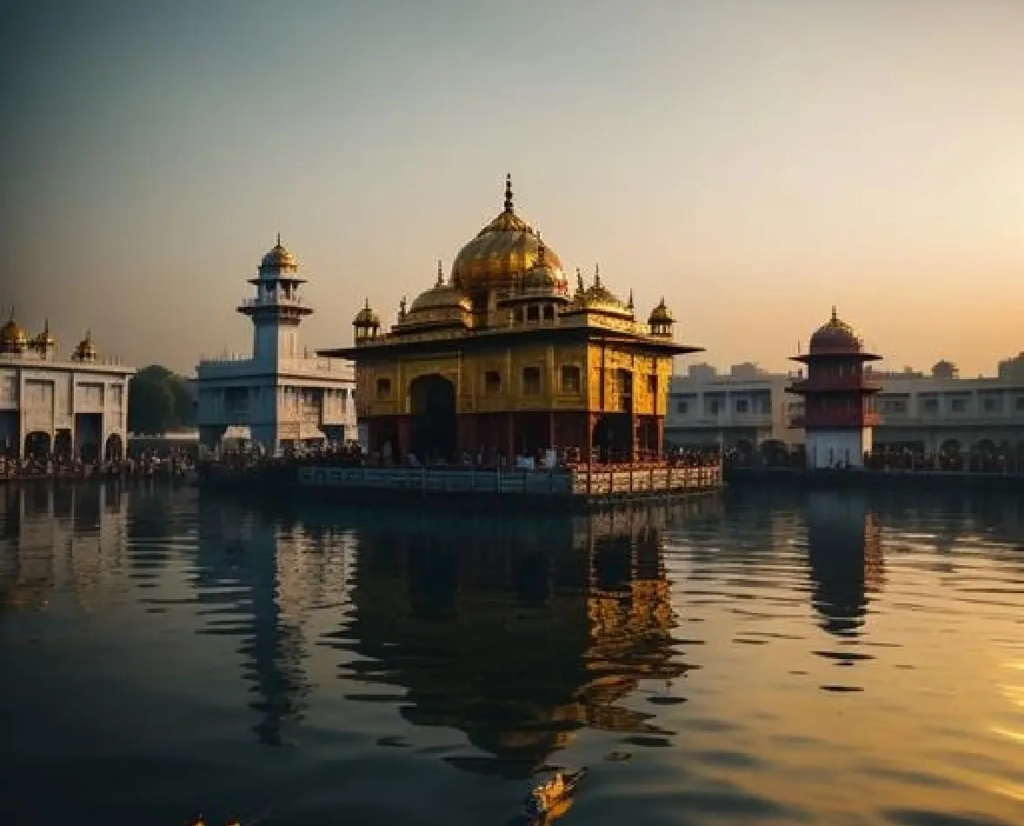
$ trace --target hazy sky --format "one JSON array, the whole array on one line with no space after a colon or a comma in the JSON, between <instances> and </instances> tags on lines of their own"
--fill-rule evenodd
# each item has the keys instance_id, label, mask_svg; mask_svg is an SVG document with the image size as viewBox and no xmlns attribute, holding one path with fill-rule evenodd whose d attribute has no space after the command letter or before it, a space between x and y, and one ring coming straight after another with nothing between
<instances>
[{"instance_id":1,"label":"hazy sky","mask_svg":"<svg viewBox=\"0 0 1024 826\"><path fill-rule=\"evenodd\" d=\"M401 294L415 295L500 208L503 175L512 172L518 211L540 229L568 267L600 265L605 282L625 296L631 286L644 314L663 293L681 322L679 334L720 366L747 359L778 369L835 305L892 367L953 358L967 375L992 370L997 359L1024 349L1024 1L663 0L548 0L182 1L165 3L24 0L6 5L0 88L5 104L1 212L0 304L17 306L19 321L35 330L46 314L66 347L91 326L100 351L189 371L199 356L249 350L251 325L233 309L251 288L245 283L278 230L303 263L316 313L305 325L304 342L314 348L350 343L352 316L366 296L391 322Z\"/></svg>"}]
</instances>

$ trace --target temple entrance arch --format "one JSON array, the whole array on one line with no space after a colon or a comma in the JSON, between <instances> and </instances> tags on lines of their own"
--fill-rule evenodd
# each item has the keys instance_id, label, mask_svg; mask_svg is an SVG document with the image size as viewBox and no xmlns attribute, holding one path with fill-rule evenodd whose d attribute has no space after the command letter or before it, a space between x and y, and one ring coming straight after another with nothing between
<instances>
[{"instance_id":1,"label":"temple entrance arch","mask_svg":"<svg viewBox=\"0 0 1024 826\"><path fill-rule=\"evenodd\" d=\"M456 399L454 383L438 374L429 374L414 379L409 385L410 409L412 419L409 449L422 461L449 460L455 452L457 440Z\"/></svg>"},{"instance_id":2,"label":"temple entrance arch","mask_svg":"<svg viewBox=\"0 0 1024 826\"><path fill-rule=\"evenodd\" d=\"M123 441L120 435L115 433L109 435L105 443L104 450L104 461L118 461L122 460L124 456Z\"/></svg>"},{"instance_id":3,"label":"temple entrance arch","mask_svg":"<svg viewBox=\"0 0 1024 826\"><path fill-rule=\"evenodd\" d=\"M620 462L632 460L632 430L631 417L629 413L607 413L599 416L593 426L592 445L598 450L599 462Z\"/></svg>"},{"instance_id":4,"label":"temple entrance arch","mask_svg":"<svg viewBox=\"0 0 1024 826\"><path fill-rule=\"evenodd\" d=\"M27 458L40 459L49 458L52 446L50 434L44 431L32 431L27 434L25 438L24 449L24 454Z\"/></svg>"}]
</instances>

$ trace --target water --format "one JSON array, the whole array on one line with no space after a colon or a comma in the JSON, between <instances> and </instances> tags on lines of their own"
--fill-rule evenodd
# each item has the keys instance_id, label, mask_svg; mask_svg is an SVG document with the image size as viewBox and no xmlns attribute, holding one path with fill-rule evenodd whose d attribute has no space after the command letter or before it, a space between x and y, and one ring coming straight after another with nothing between
<instances>
[{"instance_id":1,"label":"water","mask_svg":"<svg viewBox=\"0 0 1024 826\"><path fill-rule=\"evenodd\" d=\"M468 514L256 509L184 489L0 489L0 820L11 826L66 823L177 824L203 811L213 824L271 809L276 822L292 824L374 823L503 826L515 815L532 769L544 764L592 767L577 800L559 824L782 824L939 826L1024 823L1024 504L900 495L875 501L855 494L743 496L601 518L505 519Z\"/></svg>"}]
</instances>

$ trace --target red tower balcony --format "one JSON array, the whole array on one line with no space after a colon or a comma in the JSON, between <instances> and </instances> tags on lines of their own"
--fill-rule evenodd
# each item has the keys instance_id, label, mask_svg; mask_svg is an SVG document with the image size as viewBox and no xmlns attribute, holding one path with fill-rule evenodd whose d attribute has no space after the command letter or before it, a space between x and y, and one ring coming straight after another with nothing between
<instances>
[{"instance_id":1,"label":"red tower balcony","mask_svg":"<svg viewBox=\"0 0 1024 826\"><path fill-rule=\"evenodd\" d=\"M857 429L878 426L882 421L881 417L877 412L870 410L851 410L838 409L834 410L814 410L796 414L790 417L790 426L794 428L812 429Z\"/></svg>"}]
</instances>

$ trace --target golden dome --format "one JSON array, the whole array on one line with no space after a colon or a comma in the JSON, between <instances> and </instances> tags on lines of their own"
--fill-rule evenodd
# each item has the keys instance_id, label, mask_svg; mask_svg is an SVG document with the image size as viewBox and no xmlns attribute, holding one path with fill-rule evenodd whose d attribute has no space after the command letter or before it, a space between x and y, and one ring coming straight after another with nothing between
<instances>
[{"instance_id":1,"label":"golden dome","mask_svg":"<svg viewBox=\"0 0 1024 826\"><path fill-rule=\"evenodd\" d=\"M85 338L76 346L73 355L74 359L80 361L94 361L97 356L97 352L91 337L91 331L87 331Z\"/></svg>"},{"instance_id":2,"label":"golden dome","mask_svg":"<svg viewBox=\"0 0 1024 826\"><path fill-rule=\"evenodd\" d=\"M862 350L862 343L852 326L838 318L835 305L833 306L831 318L823 325L816 330L810 339L809 350L811 354L835 354L858 353Z\"/></svg>"},{"instance_id":3,"label":"golden dome","mask_svg":"<svg viewBox=\"0 0 1024 826\"><path fill-rule=\"evenodd\" d=\"M4 351L17 350L23 349L27 343L27 337L25 331L15 320L13 307L8 320L0 329L0 346Z\"/></svg>"},{"instance_id":4,"label":"golden dome","mask_svg":"<svg viewBox=\"0 0 1024 826\"><path fill-rule=\"evenodd\" d=\"M368 299L366 299L365 306L356 315L352 323L354 327L367 328L380 328L380 319L378 315L370 306Z\"/></svg>"},{"instance_id":5,"label":"golden dome","mask_svg":"<svg viewBox=\"0 0 1024 826\"><path fill-rule=\"evenodd\" d=\"M298 266L298 260L287 248L282 245L280 234L278 234L276 244L270 251L266 253L262 259L260 267L261 272L266 271L297 270Z\"/></svg>"},{"instance_id":6,"label":"golden dome","mask_svg":"<svg viewBox=\"0 0 1024 826\"><path fill-rule=\"evenodd\" d=\"M563 298L568 298L568 287L562 272L551 264L547 256L547 249L538 232L538 251L536 264L524 274L521 283L522 293L552 295Z\"/></svg>"},{"instance_id":7,"label":"golden dome","mask_svg":"<svg viewBox=\"0 0 1024 826\"><path fill-rule=\"evenodd\" d=\"M478 233L476 237L464 246L455 258L452 270L452 285L466 291L478 288L489 288L519 276L536 266L541 243L538 233L514 212L510 175L506 177L504 210ZM547 264L553 269L561 273L562 265L556 253L549 248L545 251Z\"/></svg>"},{"instance_id":8,"label":"golden dome","mask_svg":"<svg viewBox=\"0 0 1024 826\"><path fill-rule=\"evenodd\" d=\"M594 282L589 288L583 289L582 277L577 270L578 289L574 300L576 304L582 308L631 318L633 314L631 309L609 289L602 284L599 268L595 268Z\"/></svg>"},{"instance_id":9,"label":"golden dome","mask_svg":"<svg viewBox=\"0 0 1024 826\"><path fill-rule=\"evenodd\" d=\"M433 287L422 293L413 301L409 311L410 315L430 310L449 309L458 309L469 313L472 309L472 305L469 299L463 292L444 281L442 263L438 261L437 279Z\"/></svg>"},{"instance_id":10,"label":"golden dome","mask_svg":"<svg viewBox=\"0 0 1024 826\"><path fill-rule=\"evenodd\" d=\"M675 319L672 313L667 307L663 296L658 305L652 310L647 323L652 326L670 325L675 323Z\"/></svg>"}]
</instances>

